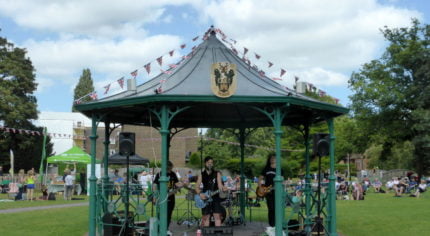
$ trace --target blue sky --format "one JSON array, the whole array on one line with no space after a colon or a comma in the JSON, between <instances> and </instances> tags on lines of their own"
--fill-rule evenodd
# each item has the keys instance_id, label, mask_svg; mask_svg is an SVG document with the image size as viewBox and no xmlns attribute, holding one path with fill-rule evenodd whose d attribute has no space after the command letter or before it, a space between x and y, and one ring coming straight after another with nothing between
<instances>
[{"instance_id":1,"label":"blue sky","mask_svg":"<svg viewBox=\"0 0 430 236\"><path fill-rule=\"evenodd\" d=\"M91 68L95 86L99 96L103 96L105 85L112 84L108 95L119 92L121 88L114 82L122 76L129 77L131 72L173 49L178 49L182 42L192 46L192 38L205 32L212 23L228 36L238 41L237 48L246 47L252 52L258 53L263 58L252 61L263 69L268 61L274 62L275 66L265 71L269 74L278 77L280 68L285 68L287 72L281 83L291 87L294 76L313 84L337 98L345 105L349 104L348 96L352 93L348 90L347 81L352 72L358 70L362 64L379 57L387 44L378 30L384 26L401 27L409 25L412 17L418 18L422 23L429 23L430 5L427 0L312 0L305 1L294 0L259 0L253 1L225 0L211 1L203 0L151 1L78 0L74 1L28 0L0 0L0 34L18 46L26 48L36 70L36 80L39 85L36 93L39 111L54 111L63 112L70 111L73 98L73 90L84 68ZM188 53L186 49L175 51L174 57L163 57L165 65L178 59L181 55ZM142 68L137 78L138 85L149 79ZM160 70L153 61L153 75Z\"/></svg>"}]
</instances>

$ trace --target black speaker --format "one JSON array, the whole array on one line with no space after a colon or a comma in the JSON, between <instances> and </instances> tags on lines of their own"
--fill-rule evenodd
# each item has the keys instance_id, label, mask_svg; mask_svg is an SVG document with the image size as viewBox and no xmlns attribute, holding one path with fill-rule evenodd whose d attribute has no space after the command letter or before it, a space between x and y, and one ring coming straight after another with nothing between
<instances>
[{"instance_id":1,"label":"black speaker","mask_svg":"<svg viewBox=\"0 0 430 236\"><path fill-rule=\"evenodd\" d=\"M313 137L313 154L319 156L327 156L329 155L330 145L330 135L325 133L315 133Z\"/></svg>"},{"instance_id":2,"label":"black speaker","mask_svg":"<svg viewBox=\"0 0 430 236\"><path fill-rule=\"evenodd\" d=\"M119 135L119 154L123 156L130 156L135 154L135 133L127 132L121 132Z\"/></svg>"}]
</instances>

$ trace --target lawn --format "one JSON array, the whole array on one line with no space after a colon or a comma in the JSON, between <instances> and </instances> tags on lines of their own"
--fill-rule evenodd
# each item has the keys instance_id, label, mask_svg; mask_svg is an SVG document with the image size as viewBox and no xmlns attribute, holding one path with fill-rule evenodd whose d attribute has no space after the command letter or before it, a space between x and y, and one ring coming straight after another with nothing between
<instances>
[{"instance_id":1,"label":"lawn","mask_svg":"<svg viewBox=\"0 0 430 236\"><path fill-rule=\"evenodd\" d=\"M337 212L338 232L345 236L364 235L398 236L409 235L428 235L428 229L430 229L430 194L427 192L419 198L413 198L406 196L399 198L394 198L392 194L380 194L368 193L364 201L337 201ZM2 225L2 235L72 235L83 236L88 230L88 207L70 207L70 208L43 210L19 213L0 214L0 225ZM253 220L265 220L267 212L264 209L264 203L262 207L253 209ZM184 209L186 206L182 199L178 199L177 204L178 208ZM181 216L181 211L175 211L173 217ZM27 204L39 205L45 202L40 201ZM61 202L57 200L52 202Z\"/></svg>"}]
</instances>

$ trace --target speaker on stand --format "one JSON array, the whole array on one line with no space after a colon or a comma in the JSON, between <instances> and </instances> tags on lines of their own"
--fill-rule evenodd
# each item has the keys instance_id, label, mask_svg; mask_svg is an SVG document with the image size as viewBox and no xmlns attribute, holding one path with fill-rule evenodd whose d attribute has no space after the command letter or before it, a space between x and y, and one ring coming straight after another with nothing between
<instances>
[{"instance_id":1,"label":"speaker on stand","mask_svg":"<svg viewBox=\"0 0 430 236\"><path fill-rule=\"evenodd\" d=\"M127 174L126 189L126 198L124 202L125 204L125 235L129 235L129 196L130 192L129 185L130 178L129 167L129 159L130 155L134 155L135 153L135 133L129 132L121 132L119 135L119 154L123 156L126 156L126 170Z\"/></svg>"},{"instance_id":2,"label":"speaker on stand","mask_svg":"<svg viewBox=\"0 0 430 236\"><path fill-rule=\"evenodd\" d=\"M317 217L315 217L315 223L312 231L314 232L316 231L318 236L321 234L319 233L324 233L324 227L323 220L321 217L321 211L322 213L321 204L321 157L330 155L329 154L330 148L330 135L325 133L316 133L313 137L313 156L318 156L318 178L317 201Z\"/></svg>"}]
</instances>

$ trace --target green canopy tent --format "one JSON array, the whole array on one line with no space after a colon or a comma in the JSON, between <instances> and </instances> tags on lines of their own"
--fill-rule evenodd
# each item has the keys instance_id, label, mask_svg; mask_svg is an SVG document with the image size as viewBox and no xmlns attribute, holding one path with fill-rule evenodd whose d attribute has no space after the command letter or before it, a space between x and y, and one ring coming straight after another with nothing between
<instances>
[{"instance_id":1,"label":"green canopy tent","mask_svg":"<svg viewBox=\"0 0 430 236\"><path fill-rule=\"evenodd\" d=\"M47 163L79 163L90 164L91 162L91 156L77 146L75 146L65 152L58 155L52 156L47 159ZM100 163L100 162L101 161L97 162Z\"/></svg>"}]
</instances>

